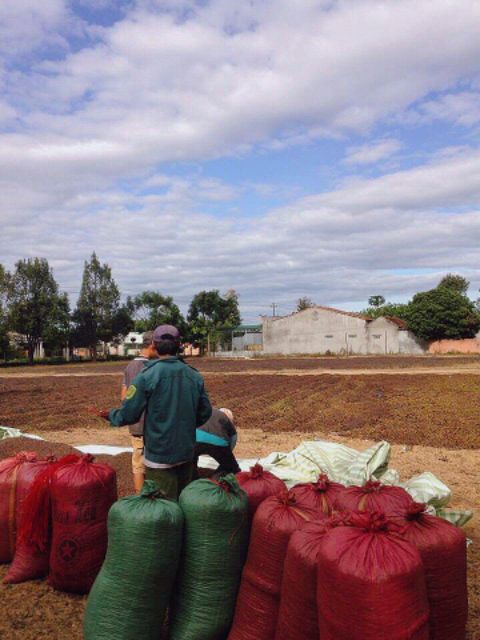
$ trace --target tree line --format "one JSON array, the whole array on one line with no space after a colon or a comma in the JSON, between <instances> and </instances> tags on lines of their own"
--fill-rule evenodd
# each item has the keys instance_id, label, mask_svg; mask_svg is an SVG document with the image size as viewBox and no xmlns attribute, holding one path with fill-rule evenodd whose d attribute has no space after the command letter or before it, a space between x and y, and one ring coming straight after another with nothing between
<instances>
[{"instance_id":1,"label":"tree line","mask_svg":"<svg viewBox=\"0 0 480 640\"><path fill-rule=\"evenodd\" d=\"M108 264L102 264L94 252L89 260L85 261L80 292L76 306L72 311L68 295L60 290L47 260L43 258L34 258L18 261L10 274L0 263L0 359L6 359L11 351L11 334L17 335L21 345L27 352L29 362L33 364L35 353L41 342L47 350L53 352L68 348L83 347L88 349L92 359L96 361L98 344L114 341L134 330L141 332L152 330L160 324L173 324L179 328L185 341L191 342L203 350L209 340L216 342L222 338L226 330L236 328L241 322L237 293L232 289L222 296L218 290L201 291L192 298L186 319L171 296L166 296L157 291L144 291L134 296L128 296L125 302L121 302L121 295Z\"/></svg>"},{"instance_id":2,"label":"tree line","mask_svg":"<svg viewBox=\"0 0 480 640\"><path fill-rule=\"evenodd\" d=\"M368 307L359 313L368 317L375 318L383 316L401 318L406 324L408 329L419 338L428 342L445 339L454 339L473 338L480 329L480 298L473 302L466 294L471 283L461 275L447 274L440 281L436 287L428 291L416 293L408 303L400 303L388 302L383 295L373 295L368 298ZM303 297L297 300L297 312L306 309L315 305L309 297Z\"/></svg>"},{"instance_id":3,"label":"tree line","mask_svg":"<svg viewBox=\"0 0 480 640\"><path fill-rule=\"evenodd\" d=\"M241 323L238 296L233 289L222 295L218 290L202 291L194 295L185 318L172 297L150 290L128 297L122 303L120 291L112 275L111 268L93 253L89 261L85 261L79 298L73 311L67 294L61 291L46 258L34 258L18 261L10 274L0 263L0 360L12 355L11 336L15 334L28 355L29 362L33 363L36 350L41 342L48 351L54 353L67 348L83 347L89 350L91 359L96 360L98 344L118 341L132 330L142 332L153 329L160 324L173 324L179 328L185 341L205 349L208 343L228 342L230 331ZM408 304L389 302L381 295L370 296L367 308L360 313L369 317L394 316L404 320L409 330L424 341L471 338L480 330L480 300L473 301L466 295L470 282L460 275L447 274L434 289L415 294ZM310 298L304 297L297 300L297 312L315 305Z\"/></svg>"}]
</instances>

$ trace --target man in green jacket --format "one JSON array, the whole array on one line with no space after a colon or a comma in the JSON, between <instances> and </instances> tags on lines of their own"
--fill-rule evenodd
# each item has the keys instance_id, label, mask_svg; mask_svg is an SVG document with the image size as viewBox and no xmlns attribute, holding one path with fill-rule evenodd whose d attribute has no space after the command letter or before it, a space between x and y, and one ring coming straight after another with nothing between
<instances>
[{"instance_id":1,"label":"man in green jacket","mask_svg":"<svg viewBox=\"0 0 480 640\"><path fill-rule=\"evenodd\" d=\"M172 325L163 325L156 328L153 334L153 342L160 357L146 364L127 389L124 402L120 408L107 411L98 411L97 415L109 420L110 424L117 427L132 424L138 421L145 410L144 437L144 452L145 478L156 481L162 490L171 498L177 499L183 488L192 480L194 468L194 453L197 427L205 423L211 416L212 408L204 386L203 378L197 371L178 358L180 342L180 332Z\"/></svg>"}]
</instances>

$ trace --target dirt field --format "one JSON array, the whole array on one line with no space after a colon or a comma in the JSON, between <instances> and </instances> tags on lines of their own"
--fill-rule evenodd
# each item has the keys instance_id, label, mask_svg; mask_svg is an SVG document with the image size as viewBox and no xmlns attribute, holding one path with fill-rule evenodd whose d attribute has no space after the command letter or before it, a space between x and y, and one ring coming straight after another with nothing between
<instances>
[{"instance_id":1,"label":"dirt field","mask_svg":"<svg viewBox=\"0 0 480 640\"><path fill-rule=\"evenodd\" d=\"M186 358L187 362L202 372L221 373L227 374L240 372L257 374L263 372L277 373L286 371L305 372L315 372L342 371L355 372L377 370L394 371L403 370L430 370L434 372L445 369L480 373L480 356L433 356L429 355L415 356L389 355L391 356L355 356L287 357L240 359L204 358ZM28 377L76 375L120 374L126 366L126 361L111 362L81 363L29 367L25 366L0 368L0 377Z\"/></svg>"},{"instance_id":2,"label":"dirt field","mask_svg":"<svg viewBox=\"0 0 480 640\"><path fill-rule=\"evenodd\" d=\"M290 450L307 438L323 438L343 442L361 450L380 437L394 443L391 466L399 470L404 478L425 470L431 470L453 489L453 506L480 509L480 446L479 411L480 397L479 358L411 358L390 357L386 358L313 358L239 361L200 361L199 368L203 371L211 398L217 406L228 406L234 411L240 434L237 456L258 458L274 450ZM71 445L88 443L129 445L127 429L114 429L85 413L88 406L109 407L117 405L123 363L34 369L35 377L24 377L24 370L0 370L0 423L36 433L52 441ZM9 640L81 640L81 621L85 599L56 593L42 582L13 586L0 586L3 607L0 622L0 637ZM470 620L467 640L480 640L480 530L476 516L465 529L473 543L469 549ZM129 454L111 460L119 475L121 494L130 492ZM0 459L18 447L26 448L24 439L16 444L0 442ZM425 368L430 372L411 375L412 370ZM350 375L339 374L350 367ZM6 569L0 567L0 579Z\"/></svg>"},{"instance_id":3,"label":"dirt field","mask_svg":"<svg viewBox=\"0 0 480 640\"><path fill-rule=\"evenodd\" d=\"M480 378L472 374L433 375L368 375L348 376L322 375L309 376L281 375L214 375L205 373L206 384L213 401L217 406L229 406L234 412L240 430L261 429L267 433L297 430L302 433L313 434L319 431L351 437L382 439L408 444L438 445L453 448L473 449L480 448L480 432L478 425ZM108 427L87 413L88 406L107 408L118 405L121 376L75 377L45 377L34 378L0 378L0 423L36 433Z\"/></svg>"}]
</instances>

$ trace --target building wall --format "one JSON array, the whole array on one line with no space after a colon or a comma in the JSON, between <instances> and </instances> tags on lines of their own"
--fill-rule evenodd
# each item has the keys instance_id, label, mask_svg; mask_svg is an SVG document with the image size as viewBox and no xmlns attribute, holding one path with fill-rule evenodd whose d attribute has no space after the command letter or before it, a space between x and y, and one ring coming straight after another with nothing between
<instances>
[{"instance_id":1,"label":"building wall","mask_svg":"<svg viewBox=\"0 0 480 640\"><path fill-rule=\"evenodd\" d=\"M323 354L327 353L338 354L354 354L358 355L375 354L379 355L405 353L420 354L425 352L425 346L408 331L400 329L398 325L384 317L368 322L361 318L326 309L313 308L282 318L263 317L263 352L267 354Z\"/></svg>"},{"instance_id":2,"label":"building wall","mask_svg":"<svg viewBox=\"0 0 480 640\"><path fill-rule=\"evenodd\" d=\"M458 353L465 354L480 354L480 339L478 336L477 338L456 340L443 340L432 342L429 347L428 352L434 354Z\"/></svg>"},{"instance_id":3,"label":"building wall","mask_svg":"<svg viewBox=\"0 0 480 640\"><path fill-rule=\"evenodd\" d=\"M422 341L418 339L410 332L404 329L400 329L397 324L383 317L379 317L368 324L367 332L368 338L368 354L421 354L426 352L426 346Z\"/></svg>"},{"instance_id":4,"label":"building wall","mask_svg":"<svg viewBox=\"0 0 480 640\"><path fill-rule=\"evenodd\" d=\"M312 308L281 318L263 317L263 347L264 353L271 354L312 354L329 352L333 354L360 353L367 353L367 336L366 321L360 318L322 309Z\"/></svg>"},{"instance_id":5,"label":"building wall","mask_svg":"<svg viewBox=\"0 0 480 640\"><path fill-rule=\"evenodd\" d=\"M256 332L258 333L245 333L244 335L238 336L233 337L232 343L233 351L242 351L247 349L249 345L262 345L262 333Z\"/></svg>"},{"instance_id":6,"label":"building wall","mask_svg":"<svg viewBox=\"0 0 480 640\"><path fill-rule=\"evenodd\" d=\"M408 331L399 331L399 349L398 353L403 354L417 355L421 355L427 353L428 349L428 344L418 338L412 333Z\"/></svg>"}]
</instances>

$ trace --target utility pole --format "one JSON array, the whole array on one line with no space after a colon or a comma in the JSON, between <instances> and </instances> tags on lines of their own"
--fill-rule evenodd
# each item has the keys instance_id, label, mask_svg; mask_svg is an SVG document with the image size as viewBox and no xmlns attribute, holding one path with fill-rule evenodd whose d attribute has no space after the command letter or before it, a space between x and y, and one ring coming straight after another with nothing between
<instances>
[{"instance_id":1,"label":"utility pole","mask_svg":"<svg viewBox=\"0 0 480 640\"><path fill-rule=\"evenodd\" d=\"M276 315L276 311L277 305L274 301L270 306L271 306L273 310L273 314L272 314L274 318Z\"/></svg>"}]
</instances>

